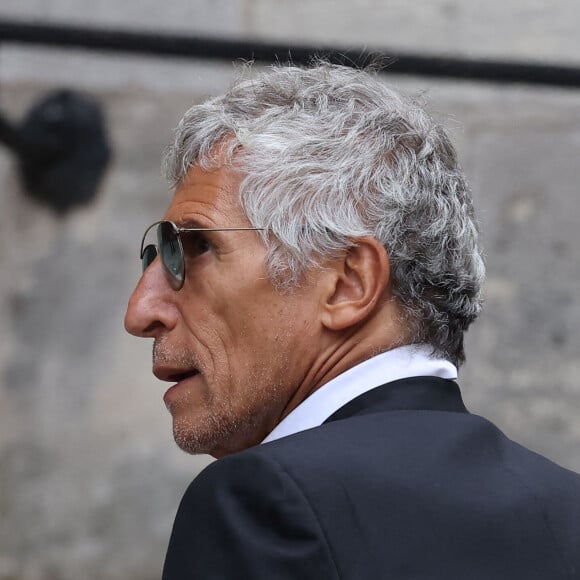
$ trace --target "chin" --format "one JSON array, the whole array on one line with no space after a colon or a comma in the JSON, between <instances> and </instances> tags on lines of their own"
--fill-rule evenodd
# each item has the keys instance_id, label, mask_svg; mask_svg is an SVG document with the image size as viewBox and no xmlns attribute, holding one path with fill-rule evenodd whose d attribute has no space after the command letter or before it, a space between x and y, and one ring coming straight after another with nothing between
<instances>
[{"instance_id":1,"label":"chin","mask_svg":"<svg viewBox=\"0 0 580 580\"><path fill-rule=\"evenodd\" d=\"M216 444L219 444L219 438L216 433L209 432L205 429L198 427L191 423L186 423L182 420L178 419L174 419L173 426L173 433L174 439L178 447L185 452L193 455L204 454L212 454L212 451Z\"/></svg>"},{"instance_id":2,"label":"chin","mask_svg":"<svg viewBox=\"0 0 580 580\"><path fill-rule=\"evenodd\" d=\"M173 427L173 433L174 439L179 448L185 452L193 455L206 454L218 458L240 449L226 450L237 446L232 444L236 438L234 430L222 424L217 424L212 421L189 421L183 418L179 419L174 418Z\"/></svg>"},{"instance_id":3,"label":"chin","mask_svg":"<svg viewBox=\"0 0 580 580\"><path fill-rule=\"evenodd\" d=\"M211 417L196 421L173 417L173 433L176 444L185 452L194 455L207 454L217 459L243 450L258 444L262 441L263 437L259 437L260 430L256 428L254 421L243 422L238 420L232 421L218 421L216 417Z\"/></svg>"}]
</instances>

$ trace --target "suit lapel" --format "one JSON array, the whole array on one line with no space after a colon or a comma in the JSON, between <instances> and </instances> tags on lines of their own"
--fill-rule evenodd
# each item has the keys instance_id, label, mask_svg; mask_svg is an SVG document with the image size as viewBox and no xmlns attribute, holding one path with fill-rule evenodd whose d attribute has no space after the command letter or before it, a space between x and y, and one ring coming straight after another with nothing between
<instances>
[{"instance_id":1,"label":"suit lapel","mask_svg":"<svg viewBox=\"0 0 580 580\"><path fill-rule=\"evenodd\" d=\"M458 386L454 381L435 377L412 377L391 382L372 389L354 399L339 409L328 418L325 423L347 418L356 415L389 411L406 410L425 410L459 412L464 413L468 412L462 400Z\"/></svg>"}]
</instances>

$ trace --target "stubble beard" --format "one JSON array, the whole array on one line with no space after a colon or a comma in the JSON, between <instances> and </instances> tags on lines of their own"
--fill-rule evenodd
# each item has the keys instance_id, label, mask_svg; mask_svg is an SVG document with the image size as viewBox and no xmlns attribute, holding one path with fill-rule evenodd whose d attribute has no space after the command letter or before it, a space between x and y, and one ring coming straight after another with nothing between
<instances>
[{"instance_id":1,"label":"stubble beard","mask_svg":"<svg viewBox=\"0 0 580 580\"><path fill-rule=\"evenodd\" d=\"M177 403L166 406L173 417L173 436L178 447L189 454L208 454L213 455L215 450L237 451L260 442L269 433L263 432L264 416L269 408L268 402L272 403L282 390L280 385L270 383L265 367L260 370L254 370L250 375L244 390L244 400L242 405L234 406L221 390L216 394L209 385L208 399L200 403L200 397L193 398L189 392ZM202 376L205 370L200 360L188 349L168 345L164 337L155 340L153 351L153 363L180 368L197 368ZM189 408L191 412L177 414L176 409L177 405ZM220 455L227 453L220 451Z\"/></svg>"}]
</instances>

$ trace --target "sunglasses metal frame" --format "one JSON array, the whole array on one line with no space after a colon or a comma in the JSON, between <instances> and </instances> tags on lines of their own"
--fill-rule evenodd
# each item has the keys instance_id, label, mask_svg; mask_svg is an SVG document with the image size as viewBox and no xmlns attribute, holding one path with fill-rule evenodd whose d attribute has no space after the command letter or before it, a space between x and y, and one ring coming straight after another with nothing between
<instances>
[{"instance_id":1,"label":"sunglasses metal frame","mask_svg":"<svg viewBox=\"0 0 580 580\"><path fill-rule=\"evenodd\" d=\"M179 227L173 222L169 220L160 220L147 227L141 241L140 254L140 259L143 260L145 249L150 246L154 246L156 252L156 256L159 256L163 265L165 271L169 277L173 289L177 291L183 287L185 280L185 255L181 238L181 234L193 232L209 232L232 231L265 231L267 228L255 227L205 227L183 228ZM172 272L162 259L162 254L158 248L161 244L160 240L159 227L163 224L169 224L175 233L178 245L178 249L181 260L179 276ZM157 226L157 244L149 244L145 247L145 240L150 230Z\"/></svg>"}]
</instances>

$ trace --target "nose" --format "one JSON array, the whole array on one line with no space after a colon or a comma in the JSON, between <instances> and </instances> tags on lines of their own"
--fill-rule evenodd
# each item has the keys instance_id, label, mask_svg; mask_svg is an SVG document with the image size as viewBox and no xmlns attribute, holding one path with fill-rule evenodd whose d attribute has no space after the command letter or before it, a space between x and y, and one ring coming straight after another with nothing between
<instances>
[{"instance_id":1,"label":"nose","mask_svg":"<svg viewBox=\"0 0 580 580\"><path fill-rule=\"evenodd\" d=\"M174 300L176 292L171 289L164 273L160 258L156 257L142 275L134 291L130 296L125 317L125 328L130 334L140 337L156 337L162 333L174 328L177 322L179 314Z\"/></svg>"}]
</instances>

